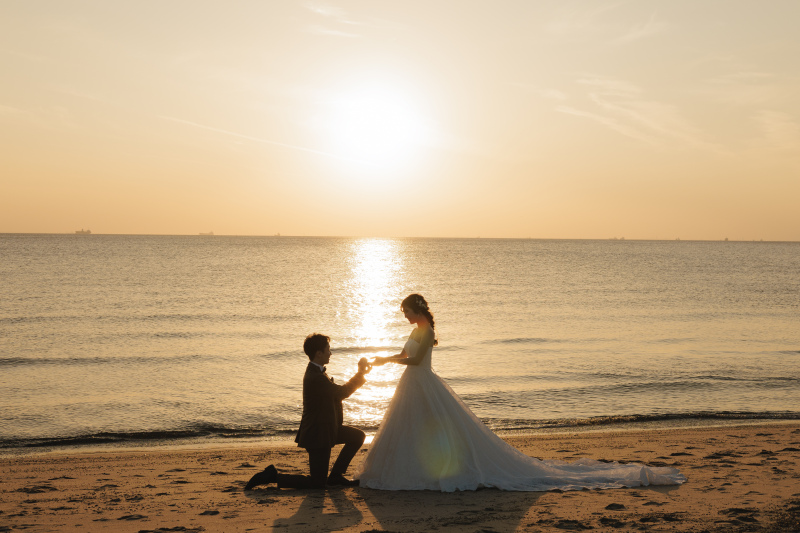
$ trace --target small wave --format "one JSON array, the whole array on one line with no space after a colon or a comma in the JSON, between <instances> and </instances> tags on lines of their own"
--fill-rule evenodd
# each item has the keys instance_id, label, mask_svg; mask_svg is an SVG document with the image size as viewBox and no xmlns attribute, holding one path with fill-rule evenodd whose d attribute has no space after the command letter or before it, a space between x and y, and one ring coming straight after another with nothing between
<instances>
[{"instance_id":1,"label":"small wave","mask_svg":"<svg viewBox=\"0 0 800 533\"><path fill-rule=\"evenodd\" d=\"M235 427L216 424L199 424L183 429L124 432L106 432L69 436L61 436L34 438L14 438L0 439L0 448L28 448L74 446L105 444L118 444L128 442L182 440L205 437L229 439L234 438L246 438L276 436L289 436L295 433L295 428L281 427L268 428L258 427Z\"/></svg>"},{"instance_id":2,"label":"small wave","mask_svg":"<svg viewBox=\"0 0 800 533\"><path fill-rule=\"evenodd\" d=\"M0 358L0 367L5 366L24 366L32 363L29 363L30 359L21 358L15 357L5 358ZM42 358L36 358L41 359Z\"/></svg>"},{"instance_id":3,"label":"small wave","mask_svg":"<svg viewBox=\"0 0 800 533\"><path fill-rule=\"evenodd\" d=\"M662 338L660 339L654 339L647 342L654 344L676 344L691 343L696 342L697 339L691 338Z\"/></svg>"},{"instance_id":4,"label":"small wave","mask_svg":"<svg viewBox=\"0 0 800 533\"><path fill-rule=\"evenodd\" d=\"M38 323L50 321L58 321L63 320L65 321L81 317L63 316L56 316L52 317L44 316L21 316L19 317L6 317L0 318L0 324L7 324L11 325L15 324L32 323Z\"/></svg>"},{"instance_id":5,"label":"small wave","mask_svg":"<svg viewBox=\"0 0 800 533\"><path fill-rule=\"evenodd\" d=\"M718 381L747 382L756 383L789 382L800 381L800 378L789 376L778 376L740 377L730 376L710 375L702 375L692 376L688 379L695 380Z\"/></svg>"},{"instance_id":6,"label":"small wave","mask_svg":"<svg viewBox=\"0 0 800 533\"><path fill-rule=\"evenodd\" d=\"M689 420L711 421L716 420L800 420L800 412L768 412L726 411L720 412L701 411L697 412L638 414L556 419L537 420L515 419L502 419L486 418L481 420L494 430L509 430L518 431L557 428L573 428L627 424Z\"/></svg>"},{"instance_id":7,"label":"small wave","mask_svg":"<svg viewBox=\"0 0 800 533\"><path fill-rule=\"evenodd\" d=\"M496 339L483 341L479 344L531 344L563 342L563 341L555 339L537 338L510 338L506 339Z\"/></svg>"},{"instance_id":8,"label":"small wave","mask_svg":"<svg viewBox=\"0 0 800 533\"><path fill-rule=\"evenodd\" d=\"M199 314L187 313L185 314L177 313L175 314L156 314L136 316L119 316L108 317L122 320L139 321L183 321L192 322L197 321L220 322L255 321L267 323L294 320L301 318L299 315L266 315L244 314Z\"/></svg>"},{"instance_id":9,"label":"small wave","mask_svg":"<svg viewBox=\"0 0 800 533\"><path fill-rule=\"evenodd\" d=\"M780 377L748 378L733 380L718 378L687 379L670 381L622 382L611 383L605 382L560 388L530 389L510 394L498 395L494 392L478 392L461 395L465 403L477 405L486 404L519 407L529 406L545 399L564 398L605 398L638 395L676 393L681 394L711 390L726 390L732 387L745 387L751 390L785 389L794 390L800 381L799 377L779 376Z\"/></svg>"},{"instance_id":10,"label":"small wave","mask_svg":"<svg viewBox=\"0 0 800 533\"><path fill-rule=\"evenodd\" d=\"M208 333L202 332L156 332L145 336L151 336L155 338L187 338L201 337L208 336Z\"/></svg>"},{"instance_id":11,"label":"small wave","mask_svg":"<svg viewBox=\"0 0 800 533\"><path fill-rule=\"evenodd\" d=\"M361 347L357 346L349 347L335 347L332 349L333 353L372 353L389 352L393 354L397 354L401 352L403 347L401 342L397 344L388 346L371 346ZM438 352L445 351L461 350L462 348L458 346L446 345L442 346L438 346L435 348Z\"/></svg>"},{"instance_id":12,"label":"small wave","mask_svg":"<svg viewBox=\"0 0 800 533\"><path fill-rule=\"evenodd\" d=\"M734 411L712 412L700 412L620 415L556 420L548 421L541 427L569 427L598 426L627 423L653 422L679 420L800 420L800 412L738 412Z\"/></svg>"},{"instance_id":13,"label":"small wave","mask_svg":"<svg viewBox=\"0 0 800 533\"><path fill-rule=\"evenodd\" d=\"M332 352L335 354L358 353L375 353L386 352L399 353L401 349L397 346L372 346L362 347L357 346L353 347L333 347ZM261 354L261 357L270 359L301 356L306 357L301 347L295 350L279 351Z\"/></svg>"},{"instance_id":14,"label":"small wave","mask_svg":"<svg viewBox=\"0 0 800 533\"><path fill-rule=\"evenodd\" d=\"M172 314L128 315L105 314L99 315L56 315L48 316L44 315L5 317L0 318L0 324L12 325L29 323L33 324L51 322L78 322L82 321L122 323L150 322L221 322L226 323L244 321L248 322L253 321L268 323L292 321L303 317L295 315L261 315L239 314L209 314L176 313Z\"/></svg>"},{"instance_id":15,"label":"small wave","mask_svg":"<svg viewBox=\"0 0 800 533\"><path fill-rule=\"evenodd\" d=\"M339 353L365 353L380 352L393 351L398 352L402 349L395 345L390 346L360 346L338 347L334 347L332 351Z\"/></svg>"},{"instance_id":16,"label":"small wave","mask_svg":"<svg viewBox=\"0 0 800 533\"><path fill-rule=\"evenodd\" d=\"M645 393L651 391L688 391L712 387L726 386L718 382L736 382L747 383L749 387L757 388L762 387L772 387L776 386L783 387L788 383L800 381L798 378L782 376L774 377L730 378L725 376L709 376L671 381L656 381L636 383L627 383L605 384L593 387L576 388L572 391L585 392L601 390L608 394L613 394L618 392L627 393Z\"/></svg>"},{"instance_id":17,"label":"small wave","mask_svg":"<svg viewBox=\"0 0 800 533\"><path fill-rule=\"evenodd\" d=\"M143 443L171 441L175 444L192 439L236 439L275 437L289 441L296 432L297 424L285 422L271 427L256 426L252 427L230 426L219 424L198 424L183 428L148 431L106 432L68 436L59 436L32 438L0 438L0 449L21 448L44 448L100 445L120 445L137 442ZM482 418L483 422L493 430L514 431L520 432L540 430L611 426L613 425L690 420L708 421L719 420L735 421L740 420L800 420L800 412L740 412L736 411L702 412L636 414L574 418L546 419L512 419ZM367 423L354 425L368 432L375 432L379 426Z\"/></svg>"},{"instance_id":18,"label":"small wave","mask_svg":"<svg viewBox=\"0 0 800 533\"><path fill-rule=\"evenodd\" d=\"M51 365L71 366L88 365L120 365L165 362L175 363L183 361L190 362L196 362L200 360L209 360L216 359L216 356L193 354L194 355L173 356L133 356L127 357L123 356L113 357L91 357L69 358L50 358L40 357L24 358L16 357L0 358L0 367L5 366L13 367L22 366Z\"/></svg>"}]
</instances>

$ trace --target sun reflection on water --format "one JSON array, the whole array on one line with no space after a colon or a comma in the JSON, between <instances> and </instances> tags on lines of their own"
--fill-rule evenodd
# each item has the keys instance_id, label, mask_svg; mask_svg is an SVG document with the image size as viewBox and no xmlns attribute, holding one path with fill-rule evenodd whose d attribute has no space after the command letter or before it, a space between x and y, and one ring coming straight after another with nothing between
<instances>
[{"instance_id":1,"label":"sun reflection on water","mask_svg":"<svg viewBox=\"0 0 800 533\"><path fill-rule=\"evenodd\" d=\"M353 242L352 259L352 277L347 288L349 294L347 300L350 304L349 311L355 325L354 334L359 344L364 347L383 347L391 340L389 325L397 319L399 288L398 278L404 271L398 242L389 240L365 239Z\"/></svg>"},{"instance_id":2,"label":"sun reflection on water","mask_svg":"<svg viewBox=\"0 0 800 533\"><path fill-rule=\"evenodd\" d=\"M402 241L378 239L363 239L353 242L351 253L351 277L346 286L346 312L353 329L348 336L352 339L354 355L352 361L355 370L359 358L395 355L402 349L398 345L398 320L400 316L399 305L403 295L405 267ZM368 376L368 383L345 403L351 423L368 427L377 427L395 390L397 382L405 367L393 364L374 368Z\"/></svg>"}]
</instances>

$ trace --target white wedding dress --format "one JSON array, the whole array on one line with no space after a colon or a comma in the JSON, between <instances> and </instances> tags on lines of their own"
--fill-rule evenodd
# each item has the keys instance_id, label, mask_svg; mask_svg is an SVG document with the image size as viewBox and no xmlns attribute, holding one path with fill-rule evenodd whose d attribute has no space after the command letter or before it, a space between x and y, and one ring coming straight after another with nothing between
<instances>
[{"instance_id":1,"label":"white wedding dress","mask_svg":"<svg viewBox=\"0 0 800 533\"><path fill-rule=\"evenodd\" d=\"M535 459L524 454L500 438L479 420L443 380L431 368L431 347L418 366L407 366L401 378L375 438L355 478L359 479L361 487L388 490L433 490L438 491L473 490L483 487L520 491L570 490L680 484L687 480L677 469L648 467L640 464L624 464L583 459L573 462ZM413 357L420 343L410 338L405 345L406 354Z\"/></svg>"}]
</instances>

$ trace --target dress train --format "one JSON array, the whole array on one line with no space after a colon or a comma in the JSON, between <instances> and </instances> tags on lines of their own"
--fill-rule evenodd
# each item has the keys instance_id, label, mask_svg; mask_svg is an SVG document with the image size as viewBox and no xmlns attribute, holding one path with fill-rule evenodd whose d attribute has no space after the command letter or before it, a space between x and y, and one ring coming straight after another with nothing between
<instances>
[{"instance_id":1,"label":"dress train","mask_svg":"<svg viewBox=\"0 0 800 533\"><path fill-rule=\"evenodd\" d=\"M524 491L570 490L681 484L687 479L677 469L649 467L639 464L624 464L583 459L573 462L554 460L541 460L525 455L496 435L474 415L455 393L431 368L431 349L419 365L406 367L375 438L355 477L359 479L362 487L387 490L433 490L447 492L492 487L505 490ZM420 345L410 337L405 346L406 353L412 356Z\"/></svg>"}]
</instances>

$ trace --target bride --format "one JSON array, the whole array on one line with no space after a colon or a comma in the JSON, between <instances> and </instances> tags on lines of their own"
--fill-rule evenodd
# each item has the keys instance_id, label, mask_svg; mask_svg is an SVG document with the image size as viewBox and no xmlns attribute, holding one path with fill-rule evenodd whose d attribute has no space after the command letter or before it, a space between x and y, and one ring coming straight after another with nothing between
<instances>
[{"instance_id":1,"label":"bride","mask_svg":"<svg viewBox=\"0 0 800 533\"><path fill-rule=\"evenodd\" d=\"M569 463L557 460L540 460L527 456L497 436L479 420L443 380L431 368L432 349L437 343L434 328L434 318L425 299L420 294L413 294L402 300L401 309L410 323L416 325L400 354L389 357L376 357L372 364L377 366L389 363L407 365L375 438L356 477L362 487L389 490L435 490L439 491L474 490L483 487L522 491L575 490L586 488L602 488L681 484L687 479L677 469L648 467L638 464L608 463L584 459Z\"/></svg>"}]
</instances>

